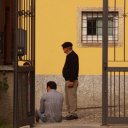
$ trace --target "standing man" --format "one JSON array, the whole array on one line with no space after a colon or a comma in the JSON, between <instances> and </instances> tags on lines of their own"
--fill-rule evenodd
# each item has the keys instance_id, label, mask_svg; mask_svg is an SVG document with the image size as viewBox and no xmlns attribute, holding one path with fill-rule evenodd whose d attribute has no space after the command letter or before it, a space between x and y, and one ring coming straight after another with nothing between
<instances>
[{"instance_id":1,"label":"standing man","mask_svg":"<svg viewBox=\"0 0 128 128\"><path fill-rule=\"evenodd\" d=\"M62 44L62 46L64 53L66 53L67 57L66 55L66 60L64 65L62 73L63 73L63 76L65 80L65 95L66 103L68 114L65 118L67 120L69 120L78 119L77 112L77 94L78 80L79 64L79 60L78 55L74 52L72 48L73 44L70 42L66 42Z\"/></svg>"},{"instance_id":2,"label":"standing man","mask_svg":"<svg viewBox=\"0 0 128 128\"><path fill-rule=\"evenodd\" d=\"M40 110L36 111L36 120L38 123L40 118L43 122L61 122L62 120L62 113L63 99L63 95L60 93L56 91L57 87L57 84L53 81L49 81L47 84L47 93L43 95L40 101Z\"/></svg>"}]
</instances>

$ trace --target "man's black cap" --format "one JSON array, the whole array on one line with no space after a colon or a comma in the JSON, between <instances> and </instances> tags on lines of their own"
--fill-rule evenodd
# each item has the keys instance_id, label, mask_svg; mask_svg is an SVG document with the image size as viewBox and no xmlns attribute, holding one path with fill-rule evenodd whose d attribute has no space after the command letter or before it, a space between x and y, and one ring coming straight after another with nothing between
<instances>
[{"instance_id":1,"label":"man's black cap","mask_svg":"<svg viewBox=\"0 0 128 128\"><path fill-rule=\"evenodd\" d=\"M62 44L62 47L65 48L72 47L74 45L70 42L66 42Z\"/></svg>"}]
</instances>

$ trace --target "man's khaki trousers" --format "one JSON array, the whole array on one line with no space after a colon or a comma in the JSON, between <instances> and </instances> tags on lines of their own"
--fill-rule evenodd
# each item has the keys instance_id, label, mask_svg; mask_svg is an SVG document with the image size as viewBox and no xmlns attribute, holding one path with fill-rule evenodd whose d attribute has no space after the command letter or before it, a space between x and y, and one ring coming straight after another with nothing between
<instances>
[{"instance_id":1,"label":"man's khaki trousers","mask_svg":"<svg viewBox=\"0 0 128 128\"><path fill-rule=\"evenodd\" d=\"M73 87L71 88L68 87L69 82L67 80L65 83L65 97L67 109L68 113L72 115L77 115L77 94L78 80L75 80L73 83Z\"/></svg>"}]
</instances>

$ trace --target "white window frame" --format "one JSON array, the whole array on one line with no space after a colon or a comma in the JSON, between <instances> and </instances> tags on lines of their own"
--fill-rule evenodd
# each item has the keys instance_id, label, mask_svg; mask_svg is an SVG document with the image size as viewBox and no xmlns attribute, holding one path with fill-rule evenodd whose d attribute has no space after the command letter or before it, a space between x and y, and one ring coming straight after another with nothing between
<instances>
[{"instance_id":1,"label":"white window frame","mask_svg":"<svg viewBox=\"0 0 128 128\"><path fill-rule=\"evenodd\" d=\"M81 43L86 43L84 44L88 43L86 44L90 43L88 44L93 43L102 43L102 35L98 35L97 32L97 28L99 27L96 27L96 35L88 35L87 32L87 20L90 19L88 20L92 19L93 20L102 19L103 15L102 11L82 11L81 14ZM109 43L113 43L113 42L117 43L119 39L119 31L118 33L119 29L119 21L118 12L111 11L108 16L110 19L111 17L113 21L112 28L113 32L112 30L113 35L108 35L108 39Z\"/></svg>"}]
</instances>

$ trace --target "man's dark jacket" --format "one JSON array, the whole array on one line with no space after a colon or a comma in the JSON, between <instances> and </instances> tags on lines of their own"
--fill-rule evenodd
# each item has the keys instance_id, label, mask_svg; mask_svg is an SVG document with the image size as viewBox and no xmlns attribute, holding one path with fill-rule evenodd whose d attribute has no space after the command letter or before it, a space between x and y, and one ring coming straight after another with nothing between
<instances>
[{"instance_id":1,"label":"man's dark jacket","mask_svg":"<svg viewBox=\"0 0 128 128\"><path fill-rule=\"evenodd\" d=\"M66 60L64 65L62 73L63 73L63 77L64 77L67 82L68 80L72 82L73 81L78 79L79 65L79 59L77 54L73 51L66 56Z\"/></svg>"}]
</instances>

